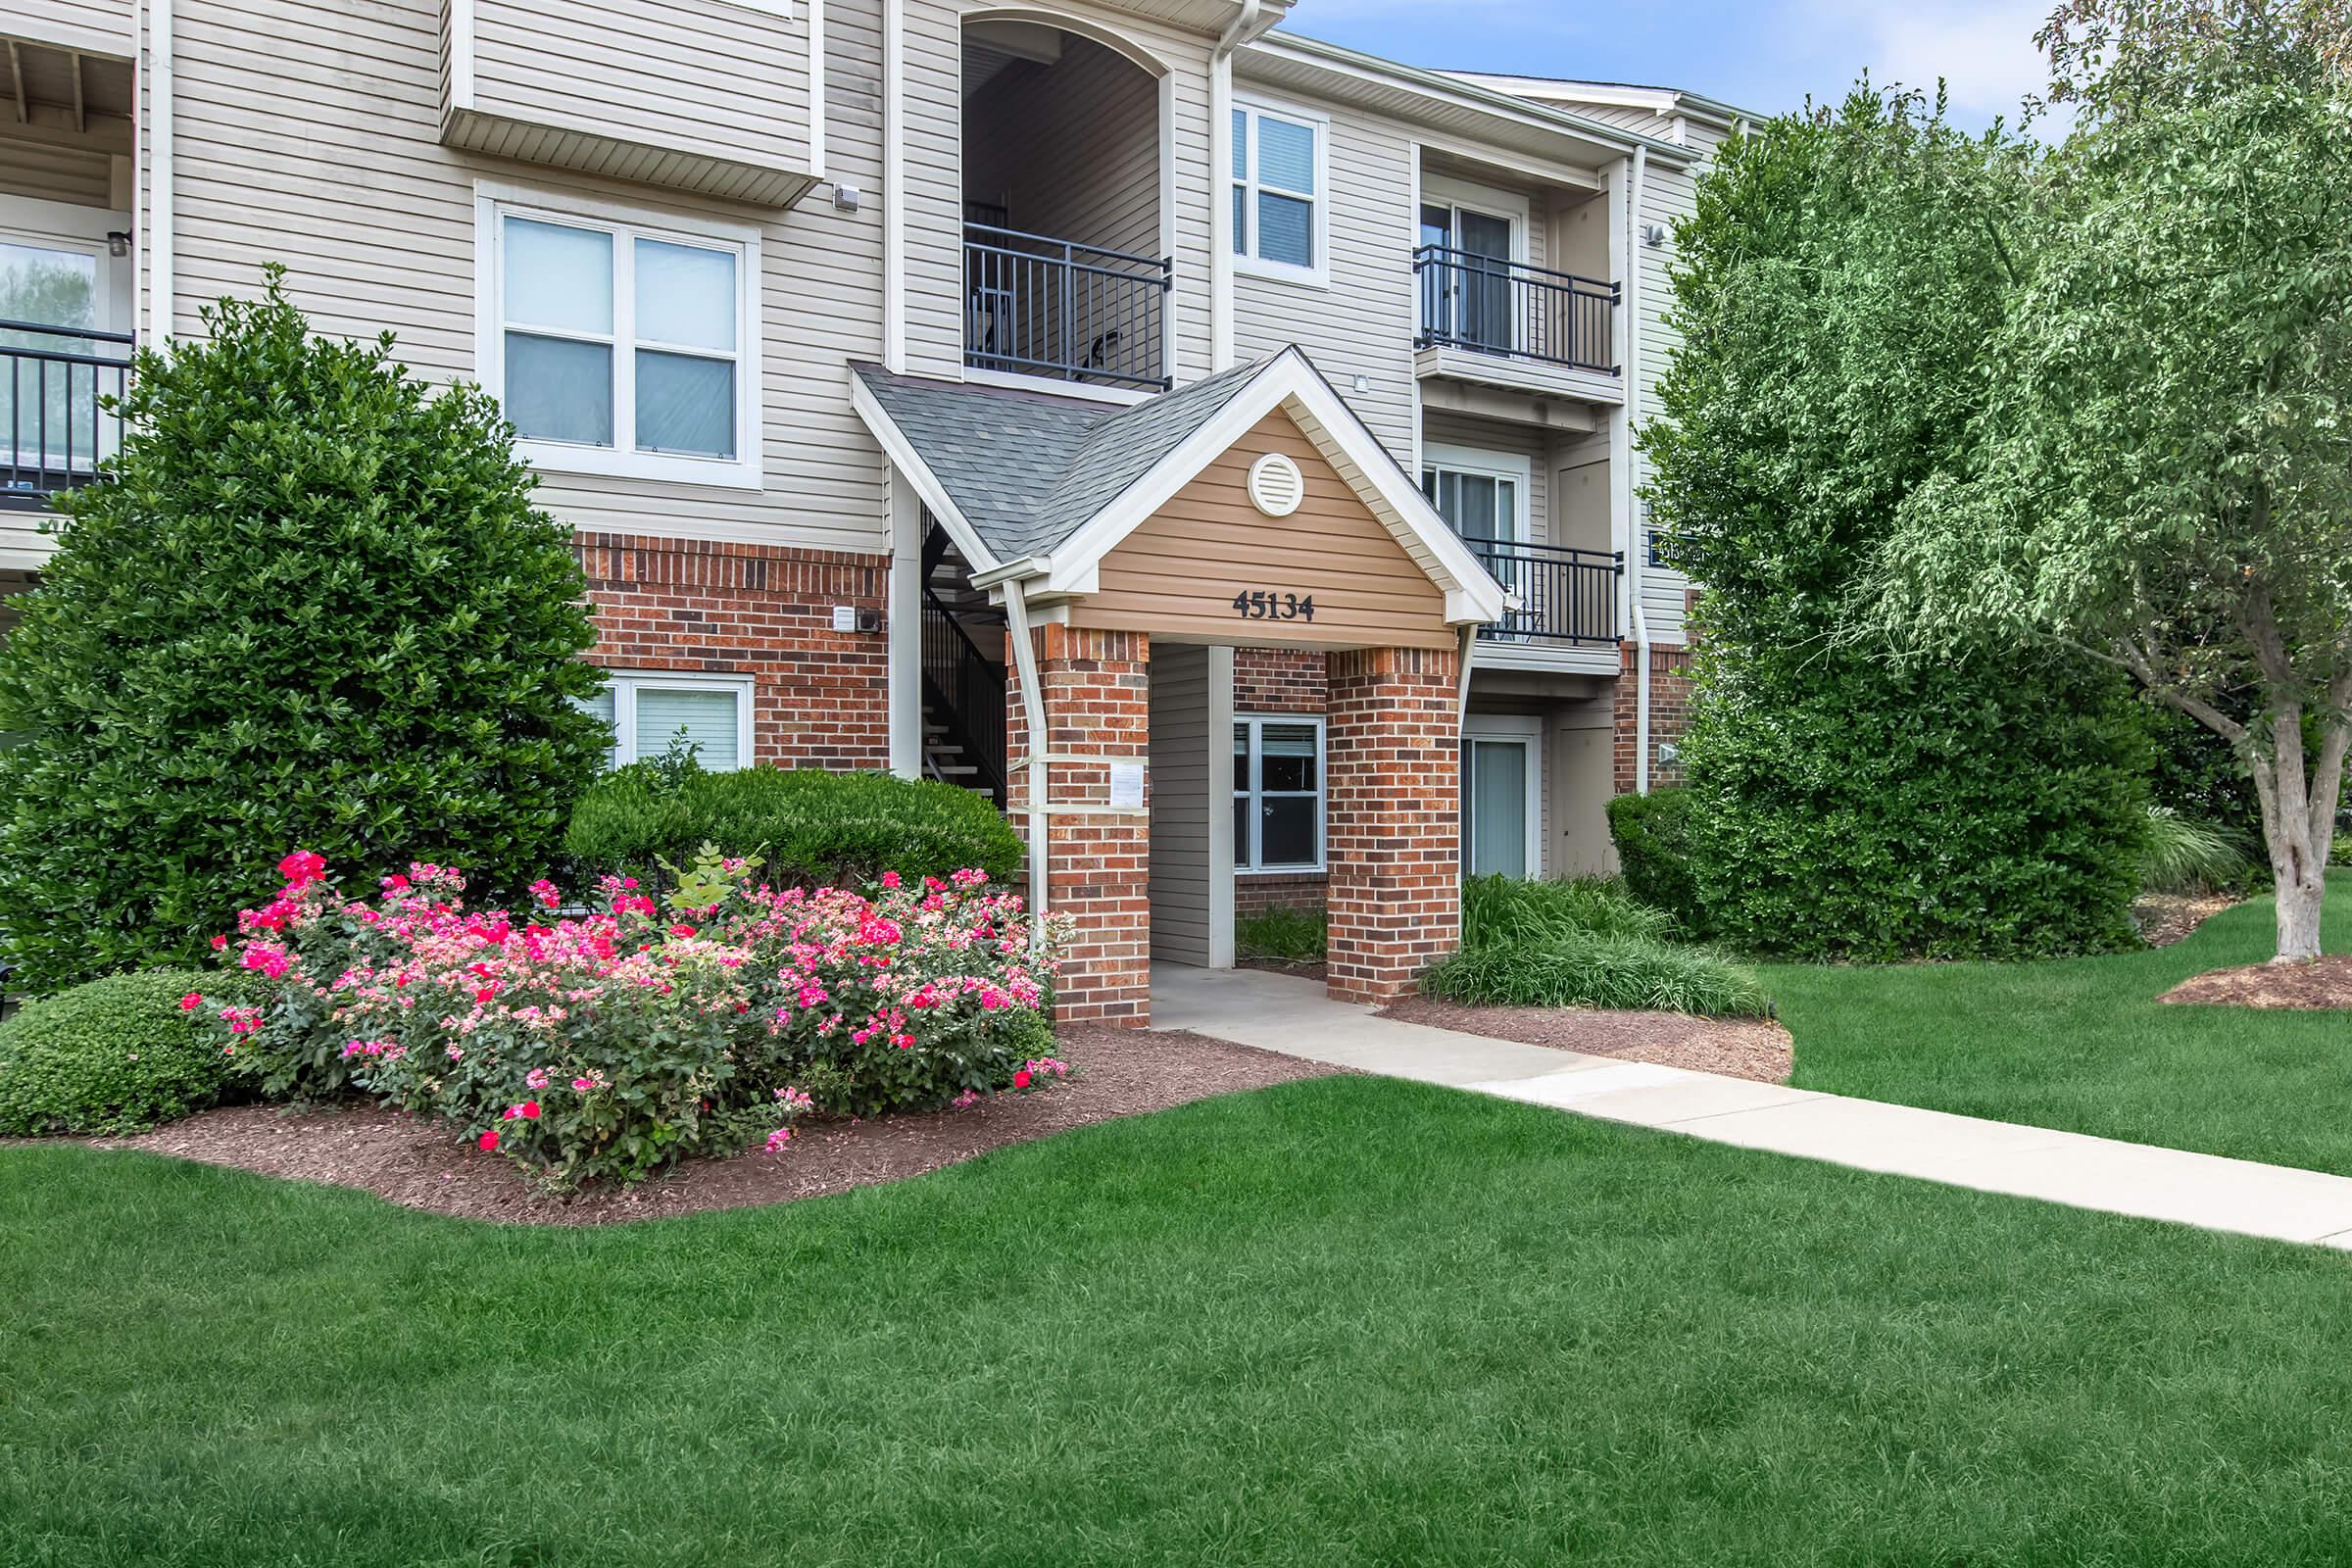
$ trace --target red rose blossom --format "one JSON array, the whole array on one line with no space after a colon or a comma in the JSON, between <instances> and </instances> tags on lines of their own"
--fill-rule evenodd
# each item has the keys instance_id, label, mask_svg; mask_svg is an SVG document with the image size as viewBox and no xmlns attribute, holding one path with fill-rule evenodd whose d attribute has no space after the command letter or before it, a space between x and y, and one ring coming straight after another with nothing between
<instances>
[{"instance_id":1,"label":"red rose blossom","mask_svg":"<svg viewBox=\"0 0 2352 1568\"><path fill-rule=\"evenodd\" d=\"M482 1133L477 1141L477 1147L484 1152L496 1151L499 1141L499 1133L495 1130L489 1130Z\"/></svg>"},{"instance_id":2,"label":"red rose blossom","mask_svg":"<svg viewBox=\"0 0 2352 1568\"><path fill-rule=\"evenodd\" d=\"M1014 1089L1025 1089L1031 1086L1032 1076L1028 1070L1024 1069L1015 1072L1012 1081Z\"/></svg>"},{"instance_id":3,"label":"red rose blossom","mask_svg":"<svg viewBox=\"0 0 2352 1568\"><path fill-rule=\"evenodd\" d=\"M538 1119L541 1114L541 1107L538 1102L528 1100L519 1106L520 1115L525 1119Z\"/></svg>"}]
</instances>

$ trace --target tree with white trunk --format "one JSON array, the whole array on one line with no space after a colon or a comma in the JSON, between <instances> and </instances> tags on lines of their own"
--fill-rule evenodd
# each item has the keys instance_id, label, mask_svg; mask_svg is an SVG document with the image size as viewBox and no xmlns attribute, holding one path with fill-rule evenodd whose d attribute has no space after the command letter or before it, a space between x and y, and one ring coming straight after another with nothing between
<instances>
[{"instance_id":1,"label":"tree with white trunk","mask_svg":"<svg viewBox=\"0 0 2352 1568\"><path fill-rule=\"evenodd\" d=\"M2039 36L2054 65L2053 98L2072 107L2076 124L2035 172L2009 308L1983 360L1987 400L1957 460L1909 497L1864 586L1867 624L1911 657L1935 657L1978 638L2040 638L2058 658L2083 652L2126 668L2152 700L2196 718L2230 744L2259 795L2278 906L2277 962L2314 959L2352 724L2352 90L2347 90L2345 9L2339 0L2070 0Z\"/></svg>"}]
</instances>

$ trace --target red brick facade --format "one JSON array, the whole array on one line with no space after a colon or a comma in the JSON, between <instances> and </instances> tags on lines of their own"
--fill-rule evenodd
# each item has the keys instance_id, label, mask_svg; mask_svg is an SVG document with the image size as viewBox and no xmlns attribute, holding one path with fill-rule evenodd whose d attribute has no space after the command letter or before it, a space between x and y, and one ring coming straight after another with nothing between
<instances>
[{"instance_id":1,"label":"red brick facade","mask_svg":"<svg viewBox=\"0 0 2352 1568\"><path fill-rule=\"evenodd\" d=\"M835 769L875 768L888 764L887 648L883 632L835 632L831 612L838 604L881 614L889 557L648 536L583 533L576 536L599 641L589 658L608 668L751 675L754 679L754 760L760 763Z\"/></svg>"},{"instance_id":2,"label":"red brick facade","mask_svg":"<svg viewBox=\"0 0 2352 1568\"><path fill-rule=\"evenodd\" d=\"M1390 1000L1409 990L1421 972L1458 944L1460 908L1458 845L1459 721L1455 656L1449 652L1374 648L1329 654L1330 707L1327 722L1328 828L1330 878L1329 990L1334 997L1362 1003Z\"/></svg>"},{"instance_id":3,"label":"red brick facade","mask_svg":"<svg viewBox=\"0 0 2352 1568\"><path fill-rule=\"evenodd\" d=\"M1072 917L1077 929L1060 970L1055 1019L1142 1027L1149 1022L1150 936L1149 869L1150 848L1149 798L1142 810L1114 810L1107 806L1111 762L1145 763L1149 743L1149 639L1145 634L1082 629L1049 623L1033 632L1049 723L1049 911ZM1007 757L1013 783L1010 818L1026 836L1028 737L1016 662L1008 659Z\"/></svg>"},{"instance_id":4,"label":"red brick facade","mask_svg":"<svg viewBox=\"0 0 2352 1568\"><path fill-rule=\"evenodd\" d=\"M1681 782L1680 762L1660 763L1655 755L1660 744L1678 743L1687 725L1692 684L1691 658L1688 648L1653 645L1650 651L1651 667L1649 739L1652 755L1649 782L1653 787ZM1621 647L1621 670L1613 692L1614 788L1617 794L1634 793L1638 787L1638 687L1639 653L1630 641Z\"/></svg>"}]
</instances>

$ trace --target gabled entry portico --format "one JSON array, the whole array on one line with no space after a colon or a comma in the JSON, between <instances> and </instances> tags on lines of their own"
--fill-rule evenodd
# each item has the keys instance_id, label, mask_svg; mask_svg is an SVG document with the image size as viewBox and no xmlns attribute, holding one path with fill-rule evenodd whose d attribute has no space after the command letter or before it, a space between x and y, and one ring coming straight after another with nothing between
<instances>
[{"instance_id":1,"label":"gabled entry portico","mask_svg":"<svg viewBox=\"0 0 2352 1568\"><path fill-rule=\"evenodd\" d=\"M1028 837L1033 899L1077 922L1058 995L1062 1017L1145 1023L1151 960L1232 965L1233 649L1269 646L1325 650L1332 688L1323 751L1332 994L1375 1002L1399 993L1458 940L1458 745L1464 655L1476 625L1503 614L1506 596L1297 349L1132 408L903 377L859 367L853 396L894 462L894 514L935 518L1006 619L1008 813Z\"/></svg>"}]
</instances>

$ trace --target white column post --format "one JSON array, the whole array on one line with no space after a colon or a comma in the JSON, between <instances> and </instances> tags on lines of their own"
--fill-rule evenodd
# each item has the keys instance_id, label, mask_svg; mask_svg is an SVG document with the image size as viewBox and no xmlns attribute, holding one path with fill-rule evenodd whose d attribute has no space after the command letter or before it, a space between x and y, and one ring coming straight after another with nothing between
<instances>
[{"instance_id":1,"label":"white column post","mask_svg":"<svg viewBox=\"0 0 2352 1568\"><path fill-rule=\"evenodd\" d=\"M888 472L888 527L891 555L887 590L887 694L890 771L903 778L919 777L922 761L921 655L921 557L924 527L924 511L911 486L894 466Z\"/></svg>"}]
</instances>

